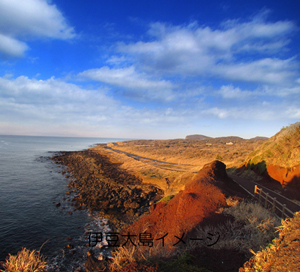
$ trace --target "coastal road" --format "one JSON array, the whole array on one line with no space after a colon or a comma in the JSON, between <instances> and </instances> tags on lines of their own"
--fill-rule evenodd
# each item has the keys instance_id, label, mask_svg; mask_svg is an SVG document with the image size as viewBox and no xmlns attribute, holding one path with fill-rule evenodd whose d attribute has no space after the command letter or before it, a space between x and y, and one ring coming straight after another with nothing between
<instances>
[{"instance_id":1,"label":"coastal road","mask_svg":"<svg viewBox=\"0 0 300 272\"><path fill-rule=\"evenodd\" d=\"M275 197L276 197L276 200L282 204L286 204L286 207L292 211L295 212L300 211L300 205L299 205L293 201L273 191L253 181L242 177L236 176L238 175L229 174L229 175L234 181L240 185L253 196L254 196L254 188L256 184L258 187L263 189L263 191L269 193L270 196Z\"/></svg>"},{"instance_id":2,"label":"coastal road","mask_svg":"<svg viewBox=\"0 0 300 272\"><path fill-rule=\"evenodd\" d=\"M182 164L174 163L163 161L153 159L145 157L144 157L134 154L124 151L116 149L106 146L101 146L104 147L106 149L111 150L118 153L124 154L127 156L139 161L147 162L153 164L153 165L162 167L167 170L181 172L185 172L189 170L187 169L182 169L182 167L185 168L196 167L196 165Z\"/></svg>"}]
</instances>

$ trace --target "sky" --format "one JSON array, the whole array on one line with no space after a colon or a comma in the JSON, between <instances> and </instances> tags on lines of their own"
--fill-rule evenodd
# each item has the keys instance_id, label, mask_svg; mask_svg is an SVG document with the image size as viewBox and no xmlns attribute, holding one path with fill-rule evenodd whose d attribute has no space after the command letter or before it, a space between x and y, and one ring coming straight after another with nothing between
<instances>
[{"instance_id":1,"label":"sky","mask_svg":"<svg viewBox=\"0 0 300 272\"><path fill-rule=\"evenodd\" d=\"M247 1L184 0L87 0L0 0L0 134L11 135L68 136L156 139L168 139L183 138L187 135L201 134L213 137L236 136L247 138L258 136L271 137L283 127L300 120L300 0Z\"/></svg>"}]
</instances>

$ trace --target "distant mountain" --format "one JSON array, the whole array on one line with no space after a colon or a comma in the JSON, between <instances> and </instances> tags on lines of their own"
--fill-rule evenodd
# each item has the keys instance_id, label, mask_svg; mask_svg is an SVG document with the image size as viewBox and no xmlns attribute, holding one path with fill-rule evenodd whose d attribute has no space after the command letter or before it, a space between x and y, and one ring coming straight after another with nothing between
<instances>
[{"instance_id":1,"label":"distant mountain","mask_svg":"<svg viewBox=\"0 0 300 272\"><path fill-rule=\"evenodd\" d=\"M244 140L243 138L235 136L227 136L223 137L219 137L213 138L220 141L233 142Z\"/></svg>"},{"instance_id":2,"label":"distant mountain","mask_svg":"<svg viewBox=\"0 0 300 272\"><path fill-rule=\"evenodd\" d=\"M257 136L253 138L248 139L251 140L257 141L262 140L267 140L270 138L261 136Z\"/></svg>"},{"instance_id":3,"label":"distant mountain","mask_svg":"<svg viewBox=\"0 0 300 272\"><path fill-rule=\"evenodd\" d=\"M203 140L212 139L212 137L210 137L203 135L196 134L194 135L189 135L184 138L187 140Z\"/></svg>"},{"instance_id":4,"label":"distant mountain","mask_svg":"<svg viewBox=\"0 0 300 272\"><path fill-rule=\"evenodd\" d=\"M187 140L207 140L212 139L216 141L217 142L238 142L244 140L246 140L242 138L237 136L233 136L215 137L216 138L203 135L197 134L193 134L195 135L189 135L184 138ZM249 140L256 141L267 140L270 138L259 136L252 138Z\"/></svg>"},{"instance_id":5,"label":"distant mountain","mask_svg":"<svg viewBox=\"0 0 300 272\"><path fill-rule=\"evenodd\" d=\"M235 142L239 141L244 140L243 138L235 136L216 137L210 137L203 135L195 134L193 135L189 135L184 138L187 140L213 140L215 142Z\"/></svg>"}]
</instances>

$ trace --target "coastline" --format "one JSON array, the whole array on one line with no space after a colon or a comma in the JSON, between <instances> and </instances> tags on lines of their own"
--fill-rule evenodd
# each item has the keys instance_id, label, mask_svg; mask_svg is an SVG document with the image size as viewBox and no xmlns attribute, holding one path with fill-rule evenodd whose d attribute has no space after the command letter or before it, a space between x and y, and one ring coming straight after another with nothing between
<instances>
[{"instance_id":1,"label":"coastline","mask_svg":"<svg viewBox=\"0 0 300 272\"><path fill-rule=\"evenodd\" d=\"M97 211L104 217L109 219L113 230L117 231L125 227L133 222L138 218L148 212L150 206L163 197L163 191L152 184L142 182L141 178L134 175L119 167L121 163L113 161L103 153L93 151L92 149L88 149L81 151L61 152L57 155L51 158L56 164L60 164L66 166L66 171L62 173L69 179L68 190L67 194L75 193L71 204L75 210L89 209L92 212Z\"/></svg>"},{"instance_id":2,"label":"coastline","mask_svg":"<svg viewBox=\"0 0 300 272\"><path fill-rule=\"evenodd\" d=\"M51 259L48 267L48 271L60 271L59 268L68 269L68 267L83 269L87 259L87 253L91 251L98 256L102 255L106 258L111 256L111 248L107 247L106 241L99 243L94 247L90 247L88 235L90 231L100 231L104 233L111 232L118 232L125 228L150 212L150 206L161 199L165 195L163 191L154 185L147 183L143 183L141 178L119 167L121 162L115 161L105 153L95 152L91 148L80 151L57 152L54 156L50 158L54 163L63 166L61 173L68 181L68 190L66 194L74 211L87 210L93 219L91 223L85 226L85 233L78 245L74 245L71 240L70 248L64 248L59 255ZM60 207L61 203L55 203L55 206Z\"/></svg>"},{"instance_id":3,"label":"coastline","mask_svg":"<svg viewBox=\"0 0 300 272\"><path fill-rule=\"evenodd\" d=\"M0 202L2 210L0 224L1 233L0 238L1 242L0 257L1 261L5 261L10 255L15 255L24 248L39 250L42 246L41 253L49 259L54 257L62 251L68 242L67 237L72 237L75 239L84 233L84 225L88 217L87 213L74 212L72 216L68 212L74 210L67 200L63 201L65 196L67 181L60 172L63 169L48 158L58 150L79 150L92 144L96 139L61 138L51 137L9 136L0 136L0 151L1 155L0 163L1 183ZM61 202L61 207L57 208L54 203Z\"/></svg>"}]
</instances>

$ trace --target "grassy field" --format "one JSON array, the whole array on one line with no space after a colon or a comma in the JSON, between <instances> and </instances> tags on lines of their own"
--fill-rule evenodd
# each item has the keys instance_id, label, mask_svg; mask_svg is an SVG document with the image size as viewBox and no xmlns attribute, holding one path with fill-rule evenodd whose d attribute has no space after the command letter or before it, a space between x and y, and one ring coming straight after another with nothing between
<instances>
[{"instance_id":1,"label":"grassy field","mask_svg":"<svg viewBox=\"0 0 300 272\"><path fill-rule=\"evenodd\" d=\"M201 166L216 159L217 159L225 163L228 167L237 166L243 163L246 157L265 140L247 140L240 138L236 138L232 141L228 140L225 138L220 139L216 138L205 140L185 140L181 139L169 140L140 140L120 142L115 143L112 148L124 151L153 159L165 161L179 165L186 164Z\"/></svg>"},{"instance_id":2,"label":"grassy field","mask_svg":"<svg viewBox=\"0 0 300 272\"><path fill-rule=\"evenodd\" d=\"M120 167L125 169L141 177L145 183L151 183L156 185L164 191L166 196L174 194L183 189L187 181L191 180L204 165L217 159L225 163L228 167L237 167L242 165L247 157L253 150L266 141L265 139L257 139L247 140L235 137L212 138L205 140L186 140L182 139L168 140L139 140L111 143L92 148L93 151L105 154L110 157L112 161L120 163ZM128 154L117 152L118 151L127 152L136 156L128 156Z\"/></svg>"}]
</instances>

